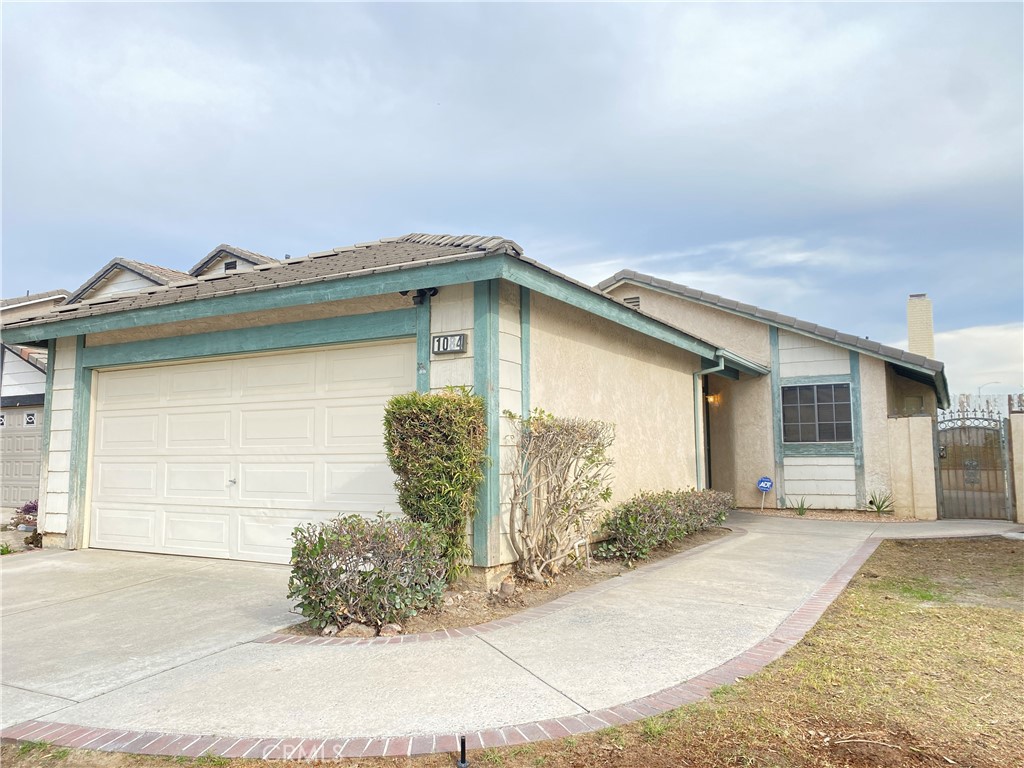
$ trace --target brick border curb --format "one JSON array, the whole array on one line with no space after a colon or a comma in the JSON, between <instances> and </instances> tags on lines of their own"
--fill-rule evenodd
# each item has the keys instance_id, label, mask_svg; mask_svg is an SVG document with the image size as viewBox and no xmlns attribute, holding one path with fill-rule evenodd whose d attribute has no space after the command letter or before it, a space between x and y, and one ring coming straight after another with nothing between
<instances>
[{"instance_id":1,"label":"brick border curb","mask_svg":"<svg viewBox=\"0 0 1024 768\"><path fill-rule=\"evenodd\" d=\"M659 714L706 698L715 688L756 673L797 644L815 624L885 537L871 537L864 541L838 570L764 640L719 666L689 680L647 696L616 706L571 716L467 732L467 750L501 747L559 738L621 725ZM60 746L115 752L195 758L203 756L237 758L326 760L353 757L406 756L457 751L458 735L449 733L397 737L320 739L296 738L246 738L117 730L38 720L29 720L0 730L2 741L43 741ZM503 620L481 625L477 634L512 625ZM414 637L435 640L452 636L432 633ZM666 567L674 558L668 558L647 568ZM608 582L603 582L573 594L585 593ZM718 543L710 542L680 555ZM541 609L564 600L559 598ZM315 640L338 640L331 638L311 638ZM375 638L387 642L396 638ZM551 610L533 616L547 615Z\"/></svg>"}]
</instances>

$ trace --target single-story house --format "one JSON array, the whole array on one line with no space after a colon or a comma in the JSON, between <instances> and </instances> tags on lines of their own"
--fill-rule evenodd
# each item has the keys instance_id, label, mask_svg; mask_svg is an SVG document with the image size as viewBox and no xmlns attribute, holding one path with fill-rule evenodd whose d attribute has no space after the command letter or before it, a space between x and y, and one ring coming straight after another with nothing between
<instances>
[{"instance_id":1,"label":"single-story house","mask_svg":"<svg viewBox=\"0 0 1024 768\"><path fill-rule=\"evenodd\" d=\"M536 405L554 413L595 417L616 423L616 498L644 489L693 485L697 482L694 373L715 366L724 377L764 376L768 370L529 260L515 242L499 238L409 235L226 272L221 270L135 291L95 296L5 326L4 335L14 343L48 346L52 362L44 430L46 444L41 523L46 540L70 547L88 546L286 562L291 528L304 520L350 512L398 511L381 439L383 405L395 393L467 384L486 397L491 457L473 532L474 564L483 567L510 560L501 496L502 410L524 413Z\"/></svg>"},{"instance_id":2,"label":"single-story house","mask_svg":"<svg viewBox=\"0 0 1024 768\"><path fill-rule=\"evenodd\" d=\"M863 509L872 493L893 493L897 515L932 519L938 516L933 427L937 409L950 407L943 363L873 341L627 269L599 284L600 290L677 327L703 330L745 358L770 370L767 376L735 379L720 376L707 380L704 416L705 463L698 468L708 486L733 492L740 506L758 506L763 498L757 482L763 475L773 479L767 506L797 506L801 500L815 508Z\"/></svg>"},{"instance_id":3,"label":"single-story house","mask_svg":"<svg viewBox=\"0 0 1024 768\"><path fill-rule=\"evenodd\" d=\"M714 324L688 326L658 315L658 306L630 306L612 285L606 292L578 282L525 257L516 242L496 237L413 234L310 254L306 257L226 269L224 261L245 252L222 245L183 279L76 301L4 326L5 340L48 348L52 365L47 385L41 526L46 544L75 548L85 546L287 563L292 528L300 522L347 513L399 512L382 442L382 408L394 393L467 385L486 398L490 458L472 531L474 566L490 567L511 561L503 467L511 455L503 410L524 413L537 406L555 414L597 418L616 424L614 501L643 490L708 485L739 492L747 480L734 460L731 479L720 456L727 439L711 440L708 460L703 424L707 395L723 397L708 434L725 434L726 398L771 390L779 381L779 362ZM861 424L861 451L870 439L889 439L883 430ZM767 442L769 461L754 473L772 473L771 428L756 437ZM752 397L750 414L771 406ZM920 382L907 379L915 394Z\"/></svg>"},{"instance_id":4,"label":"single-story house","mask_svg":"<svg viewBox=\"0 0 1024 768\"><path fill-rule=\"evenodd\" d=\"M47 362L46 350L4 343L0 349L0 508L5 514L39 497L41 471L43 424ZM7 322L45 312L62 303L69 297L66 291L54 290L49 292L2 300L0 304L0 321Z\"/></svg>"}]
</instances>

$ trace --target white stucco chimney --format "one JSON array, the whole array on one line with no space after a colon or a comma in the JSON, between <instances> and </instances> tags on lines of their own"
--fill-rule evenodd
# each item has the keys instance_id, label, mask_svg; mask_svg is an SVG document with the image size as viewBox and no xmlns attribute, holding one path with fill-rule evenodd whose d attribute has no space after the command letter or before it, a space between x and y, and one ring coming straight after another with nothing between
<instances>
[{"instance_id":1,"label":"white stucco chimney","mask_svg":"<svg viewBox=\"0 0 1024 768\"><path fill-rule=\"evenodd\" d=\"M935 355L934 345L933 312L932 302L926 294L910 294L907 303L908 351L934 359Z\"/></svg>"}]
</instances>

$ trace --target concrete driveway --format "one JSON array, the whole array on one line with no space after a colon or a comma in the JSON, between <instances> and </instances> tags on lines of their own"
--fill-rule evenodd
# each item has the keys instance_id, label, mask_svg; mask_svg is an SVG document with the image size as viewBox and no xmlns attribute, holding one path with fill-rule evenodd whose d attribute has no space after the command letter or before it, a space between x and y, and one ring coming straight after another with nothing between
<instances>
[{"instance_id":1,"label":"concrete driveway","mask_svg":"<svg viewBox=\"0 0 1024 768\"><path fill-rule=\"evenodd\" d=\"M286 599L289 570L287 566L97 550L46 550L4 557L0 563L0 638L2 642L2 669L0 673L0 727L42 715L57 716L62 709L242 644L301 620L290 612L291 602Z\"/></svg>"},{"instance_id":2,"label":"concrete driveway","mask_svg":"<svg viewBox=\"0 0 1024 768\"><path fill-rule=\"evenodd\" d=\"M451 751L456 734L466 734L471 748L552 738L627 722L698 700L715 687L752 674L800 640L883 538L995 535L1021 531L1023 526L991 521L912 523L841 522L763 517L735 512L728 518L733 534L498 622L426 635L360 640L272 634L297 619L285 598L288 567L97 551L31 553L2 559L3 737L94 749L185 756L369 756Z\"/></svg>"}]
</instances>

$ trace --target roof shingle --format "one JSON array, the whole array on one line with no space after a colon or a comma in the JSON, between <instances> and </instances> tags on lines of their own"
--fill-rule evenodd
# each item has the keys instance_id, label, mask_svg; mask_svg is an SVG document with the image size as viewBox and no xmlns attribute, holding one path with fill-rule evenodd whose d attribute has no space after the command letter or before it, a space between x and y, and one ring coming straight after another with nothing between
<instances>
[{"instance_id":1,"label":"roof shingle","mask_svg":"<svg viewBox=\"0 0 1024 768\"><path fill-rule=\"evenodd\" d=\"M941 374L945 368L942 362L867 339L769 310L745 304L708 293L699 292L687 286L631 270L623 270L599 283L597 287L604 291L619 282L627 280L642 285L647 285L729 311L748 316L777 326L794 330L848 346L857 348L889 360L919 367Z\"/></svg>"},{"instance_id":2,"label":"roof shingle","mask_svg":"<svg viewBox=\"0 0 1024 768\"><path fill-rule=\"evenodd\" d=\"M412 233L401 237L390 238L314 253L302 258L263 264L246 271L223 273L198 278L176 271L121 259L114 259L92 278L90 283L100 278L114 263L130 264L133 268L145 267L160 285L130 293L64 305L50 312L10 323L8 327L22 327L71 318L79 318L322 281L381 271L407 268L424 262L449 261L481 257L492 254L506 254L521 258L524 252L516 242L501 237L469 235L459 236Z\"/></svg>"}]
</instances>

